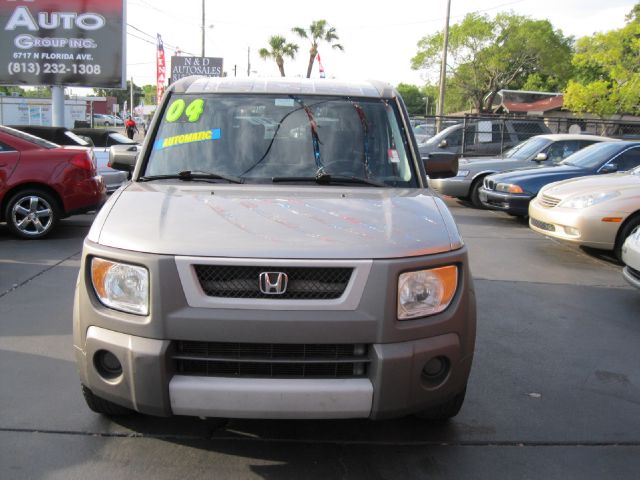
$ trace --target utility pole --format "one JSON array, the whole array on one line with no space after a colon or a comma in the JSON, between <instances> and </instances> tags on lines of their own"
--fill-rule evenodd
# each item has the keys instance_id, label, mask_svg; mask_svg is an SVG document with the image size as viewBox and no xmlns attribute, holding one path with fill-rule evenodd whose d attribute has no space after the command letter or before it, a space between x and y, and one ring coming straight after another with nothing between
<instances>
[{"instance_id":1,"label":"utility pole","mask_svg":"<svg viewBox=\"0 0 640 480\"><path fill-rule=\"evenodd\" d=\"M60 127L64 126L65 106L64 90L64 86L58 85L51 86L52 98L52 126L56 126Z\"/></svg>"},{"instance_id":2,"label":"utility pole","mask_svg":"<svg viewBox=\"0 0 640 480\"><path fill-rule=\"evenodd\" d=\"M247 56L247 77L251 76L250 75L250 47L248 47Z\"/></svg>"},{"instance_id":3,"label":"utility pole","mask_svg":"<svg viewBox=\"0 0 640 480\"><path fill-rule=\"evenodd\" d=\"M134 106L133 101L133 77L131 77L130 84L130 102L129 111L131 116L133 117L133 110Z\"/></svg>"},{"instance_id":4,"label":"utility pole","mask_svg":"<svg viewBox=\"0 0 640 480\"><path fill-rule=\"evenodd\" d=\"M436 120L436 132L441 131L441 117L444 113L445 86L446 78L446 68L448 44L450 11L451 0L447 0L447 5L446 20L444 32L443 47L442 53L440 74L439 97L436 112L437 117Z\"/></svg>"},{"instance_id":5,"label":"utility pole","mask_svg":"<svg viewBox=\"0 0 640 480\"><path fill-rule=\"evenodd\" d=\"M202 42L201 55L204 59L205 55L205 0L202 0Z\"/></svg>"}]
</instances>

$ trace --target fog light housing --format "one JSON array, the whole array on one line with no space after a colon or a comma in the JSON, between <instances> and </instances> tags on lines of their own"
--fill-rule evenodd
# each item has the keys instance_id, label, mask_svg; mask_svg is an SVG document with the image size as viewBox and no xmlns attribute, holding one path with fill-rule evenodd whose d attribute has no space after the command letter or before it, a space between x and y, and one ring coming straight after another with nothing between
<instances>
[{"instance_id":1,"label":"fog light housing","mask_svg":"<svg viewBox=\"0 0 640 480\"><path fill-rule=\"evenodd\" d=\"M430 359L424 366L421 372L421 377L423 382L430 386L435 386L441 384L448 376L450 369L450 362L448 358L444 356L437 356Z\"/></svg>"},{"instance_id":2,"label":"fog light housing","mask_svg":"<svg viewBox=\"0 0 640 480\"><path fill-rule=\"evenodd\" d=\"M580 236L580 232L578 228L567 226L563 226L563 228L566 234L572 236L578 237Z\"/></svg>"},{"instance_id":3,"label":"fog light housing","mask_svg":"<svg viewBox=\"0 0 640 480\"><path fill-rule=\"evenodd\" d=\"M105 379L112 380L118 377L122 374L122 366L120 362L114 354L106 350L100 350L94 354L94 366L97 372Z\"/></svg>"}]
</instances>

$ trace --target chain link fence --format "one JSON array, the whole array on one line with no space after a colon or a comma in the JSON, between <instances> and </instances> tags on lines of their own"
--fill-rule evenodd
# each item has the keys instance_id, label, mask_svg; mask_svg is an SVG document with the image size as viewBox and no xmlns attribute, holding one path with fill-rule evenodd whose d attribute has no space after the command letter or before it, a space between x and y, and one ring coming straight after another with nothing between
<instances>
[{"instance_id":1,"label":"chain link fence","mask_svg":"<svg viewBox=\"0 0 640 480\"><path fill-rule=\"evenodd\" d=\"M428 153L437 149L458 153L464 156L479 156L500 155L510 148L535 135L554 133L590 134L629 140L640 140L640 121L623 119L617 120L606 120L587 118L577 118L573 116L540 116L466 115L462 116L425 117L412 119L412 125L422 153Z\"/></svg>"}]
</instances>

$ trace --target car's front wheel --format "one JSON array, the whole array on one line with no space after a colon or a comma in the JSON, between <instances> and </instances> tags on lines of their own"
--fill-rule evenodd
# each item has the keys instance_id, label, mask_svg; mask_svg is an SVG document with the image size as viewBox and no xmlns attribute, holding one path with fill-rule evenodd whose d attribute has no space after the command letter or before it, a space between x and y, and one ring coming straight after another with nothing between
<instances>
[{"instance_id":1,"label":"car's front wheel","mask_svg":"<svg viewBox=\"0 0 640 480\"><path fill-rule=\"evenodd\" d=\"M637 213L628 219L619 231L617 236L616 241L614 248L614 253L618 261L622 262L622 247L624 243L627 238L635 229L635 228L640 226L640 214Z\"/></svg>"},{"instance_id":2,"label":"car's front wheel","mask_svg":"<svg viewBox=\"0 0 640 480\"><path fill-rule=\"evenodd\" d=\"M5 212L5 218L11 232L20 237L26 239L37 239L42 238L51 233L60 218L59 208L56 199L51 195L44 191L36 189L29 189L20 191L11 197L7 205Z\"/></svg>"}]
</instances>

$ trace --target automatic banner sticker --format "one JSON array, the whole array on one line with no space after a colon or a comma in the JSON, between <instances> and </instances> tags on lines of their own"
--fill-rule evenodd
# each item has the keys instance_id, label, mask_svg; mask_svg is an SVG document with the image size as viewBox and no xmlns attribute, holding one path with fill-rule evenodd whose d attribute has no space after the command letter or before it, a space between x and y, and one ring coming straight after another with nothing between
<instances>
[{"instance_id":1,"label":"automatic banner sticker","mask_svg":"<svg viewBox=\"0 0 640 480\"><path fill-rule=\"evenodd\" d=\"M155 141L153 148L157 150L169 147L203 141L216 140L221 138L221 130L217 128L209 130L178 135L161 139Z\"/></svg>"}]
</instances>

